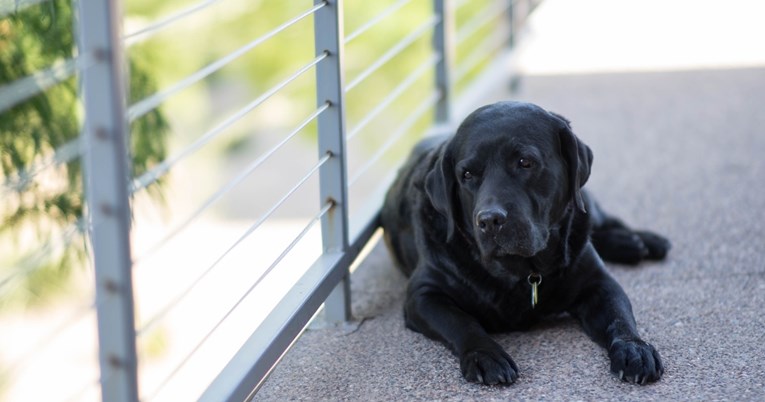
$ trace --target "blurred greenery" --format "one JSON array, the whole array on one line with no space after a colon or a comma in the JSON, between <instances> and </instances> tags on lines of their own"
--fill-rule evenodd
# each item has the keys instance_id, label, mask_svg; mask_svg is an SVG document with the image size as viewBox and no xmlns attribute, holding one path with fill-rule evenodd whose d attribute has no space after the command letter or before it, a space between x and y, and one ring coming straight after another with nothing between
<instances>
[{"instance_id":1,"label":"blurred greenery","mask_svg":"<svg viewBox=\"0 0 765 402\"><path fill-rule=\"evenodd\" d=\"M136 339L138 343L137 348L139 352L139 359L142 361L146 361L162 357L167 351L170 341L167 329L160 325L152 329L145 335Z\"/></svg>"},{"instance_id":2,"label":"blurred greenery","mask_svg":"<svg viewBox=\"0 0 765 402\"><path fill-rule=\"evenodd\" d=\"M17 304L28 305L45 301L63 288L73 265L82 263L86 256L82 220L84 209L84 196L80 160L75 158L63 163L53 163L57 151L76 140L80 132L81 116L76 77L72 77L0 114L0 172L3 182L2 193L3 201L0 207L0 240L5 244L15 244L12 254L5 253L0 270L0 305ZM73 10L69 0L52 0L24 8L0 19L0 85L7 84L74 57L76 53ZM156 110L130 124L131 163L133 174L140 174L165 158L168 123L160 111ZM156 87L144 59L132 56L129 60L130 81L129 96L131 102L142 98L155 91ZM40 246L63 242L59 251ZM35 264L22 274L13 271ZM28 232L32 232L35 240L28 240ZM64 236L57 242L52 240Z\"/></svg>"}]
</instances>

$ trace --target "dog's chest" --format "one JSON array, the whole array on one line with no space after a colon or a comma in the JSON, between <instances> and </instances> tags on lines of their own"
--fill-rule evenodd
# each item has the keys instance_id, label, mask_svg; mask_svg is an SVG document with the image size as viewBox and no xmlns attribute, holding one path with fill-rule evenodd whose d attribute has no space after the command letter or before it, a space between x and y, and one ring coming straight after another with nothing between
<instances>
[{"instance_id":1,"label":"dog's chest","mask_svg":"<svg viewBox=\"0 0 765 402\"><path fill-rule=\"evenodd\" d=\"M558 278L549 278L547 283L544 277L529 277L521 278L512 284L497 282L491 286L484 288L482 292L475 300L480 300L480 303L475 303L472 313L488 331L500 332L526 329L545 316L559 313L565 310L565 304L563 300Z\"/></svg>"},{"instance_id":2,"label":"dog's chest","mask_svg":"<svg viewBox=\"0 0 765 402\"><path fill-rule=\"evenodd\" d=\"M519 281L516 285L509 289L495 292L494 296L487 307L483 309L485 316L482 320L485 327L490 330L506 331L513 330L524 329L536 322L539 317L539 311L537 311L537 306L532 306L532 287L523 281Z\"/></svg>"}]
</instances>

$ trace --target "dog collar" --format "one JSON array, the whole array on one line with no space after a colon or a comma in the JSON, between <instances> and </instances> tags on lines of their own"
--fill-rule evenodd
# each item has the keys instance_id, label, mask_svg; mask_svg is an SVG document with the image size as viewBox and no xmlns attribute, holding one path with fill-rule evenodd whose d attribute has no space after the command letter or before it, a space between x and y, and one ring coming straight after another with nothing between
<instances>
[{"instance_id":1,"label":"dog collar","mask_svg":"<svg viewBox=\"0 0 765 402\"><path fill-rule=\"evenodd\" d=\"M538 303L538 287L542 282L542 277L540 273L533 272L527 277L527 281L531 286L531 305L533 309Z\"/></svg>"}]
</instances>

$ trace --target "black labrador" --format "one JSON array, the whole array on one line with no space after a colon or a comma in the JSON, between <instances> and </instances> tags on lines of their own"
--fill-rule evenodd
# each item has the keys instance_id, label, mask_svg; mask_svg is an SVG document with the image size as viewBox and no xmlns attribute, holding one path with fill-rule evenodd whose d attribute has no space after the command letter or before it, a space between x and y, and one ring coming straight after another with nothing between
<instances>
[{"instance_id":1,"label":"black labrador","mask_svg":"<svg viewBox=\"0 0 765 402\"><path fill-rule=\"evenodd\" d=\"M662 259L671 246L665 238L649 232L634 231L605 213L582 188L590 175L592 151L574 135L567 119L529 103L501 102L478 109L465 119L452 138L429 138L418 144L387 194L381 217L385 238L397 264L409 278L405 308L406 327L444 343L460 360L461 372L466 380L486 384L511 384L518 378L518 368L511 358L487 333L526 329L542 317L567 312L579 320L586 334L609 351L612 372L627 381L641 384L659 380L664 369L658 352L639 336L629 300L619 284L605 271L602 259L633 264L645 259Z\"/></svg>"}]
</instances>

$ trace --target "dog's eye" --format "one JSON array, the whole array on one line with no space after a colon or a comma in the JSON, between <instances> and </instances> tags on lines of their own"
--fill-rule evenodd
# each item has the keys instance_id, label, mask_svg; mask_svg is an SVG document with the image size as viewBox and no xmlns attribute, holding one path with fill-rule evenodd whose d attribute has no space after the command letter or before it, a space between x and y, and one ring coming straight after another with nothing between
<instances>
[{"instance_id":1,"label":"dog's eye","mask_svg":"<svg viewBox=\"0 0 765 402\"><path fill-rule=\"evenodd\" d=\"M462 175L463 179L466 180L471 180L473 177L472 173L470 172L471 171L465 170Z\"/></svg>"},{"instance_id":2,"label":"dog's eye","mask_svg":"<svg viewBox=\"0 0 765 402\"><path fill-rule=\"evenodd\" d=\"M529 159L525 158L520 158L518 161L518 166L524 169L529 169L533 167L534 166L534 162Z\"/></svg>"}]
</instances>

